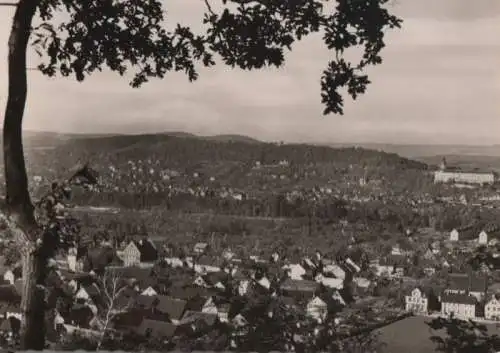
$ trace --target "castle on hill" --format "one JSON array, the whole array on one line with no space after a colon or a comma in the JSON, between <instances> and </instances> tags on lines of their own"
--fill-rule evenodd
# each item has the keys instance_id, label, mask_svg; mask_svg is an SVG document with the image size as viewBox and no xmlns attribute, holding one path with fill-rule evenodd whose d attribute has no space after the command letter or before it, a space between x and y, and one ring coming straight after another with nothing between
<instances>
[{"instance_id":1,"label":"castle on hill","mask_svg":"<svg viewBox=\"0 0 500 353\"><path fill-rule=\"evenodd\" d=\"M477 169L469 170L464 170L460 168L448 166L445 158L443 158L438 170L434 174L434 179L435 183L449 183L476 184L492 184L496 181L496 176L494 172L490 171L481 171Z\"/></svg>"}]
</instances>

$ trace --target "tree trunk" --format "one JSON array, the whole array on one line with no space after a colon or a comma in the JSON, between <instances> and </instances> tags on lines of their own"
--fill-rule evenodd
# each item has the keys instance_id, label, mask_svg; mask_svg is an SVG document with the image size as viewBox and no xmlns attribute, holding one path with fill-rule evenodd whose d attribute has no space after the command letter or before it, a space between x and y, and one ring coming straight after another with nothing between
<instances>
[{"instance_id":1,"label":"tree trunk","mask_svg":"<svg viewBox=\"0 0 500 353\"><path fill-rule=\"evenodd\" d=\"M8 44L8 98L4 120L3 135L3 144L7 207L10 217L22 231L16 234L24 234L16 240L21 249L24 281L21 308L23 315L21 347L24 351L28 349L39 350L44 349L44 304L45 300L43 290L46 256L44 252L36 249L36 240L38 233L38 228L34 215L34 208L29 195L22 140L22 123L27 95L26 52L31 31L31 24L39 1L33 0L19 0L15 12Z\"/></svg>"}]
</instances>

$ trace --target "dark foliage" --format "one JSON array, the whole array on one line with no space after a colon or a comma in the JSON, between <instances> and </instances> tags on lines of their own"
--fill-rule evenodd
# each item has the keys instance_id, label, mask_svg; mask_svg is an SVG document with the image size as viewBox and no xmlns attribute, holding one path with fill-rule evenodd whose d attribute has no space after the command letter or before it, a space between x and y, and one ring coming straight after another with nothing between
<instances>
[{"instance_id":1,"label":"dark foliage","mask_svg":"<svg viewBox=\"0 0 500 353\"><path fill-rule=\"evenodd\" d=\"M442 332L431 337L431 339L436 345L437 351L449 353L491 353L500 350L500 339L498 335L489 333L486 326L472 321L466 321L451 317L449 318L436 318L426 324L433 330Z\"/></svg>"},{"instance_id":2,"label":"dark foliage","mask_svg":"<svg viewBox=\"0 0 500 353\"><path fill-rule=\"evenodd\" d=\"M384 36L386 28L395 28L401 26L401 20L389 13L386 8L388 0L355 1L351 0L339 0L334 8L325 1L298 0L287 2L276 0L259 1L237 0L223 0L221 12L205 0L206 11L202 20L206 28L205 33L196 34L188 27L178 24L171 30L166 30L164 7L161 1L96 1L43 0L38 7L42 22L33 32L33 44L44 61L40 66L42 73L51 76L59 73L65 76L74 75L79 82L88 75L105 66L123 76L129 70L133 70L132 86L138 87L152 77L163 77L170 71L184 71L190 80L198 79L196 64L211 66L215 64L214 55L218 55L226 65L249 70L270 66L280 67L284 62L286 52L291 50L294 43L313 33L321 33L326 47L331 50L333 59L328 63L321 78L321 99L325 106L324 113L343 113L342 88L354 99L364 92L370 82L364 70L367 66L380 64L382 60L380 53L384 46ZM344 52L351 47L363 47L362 56L355 63L344 59ZM51 22L56 11L66 11L69 15L69 20L58 26Z\"/></svg>"}]
</instances>

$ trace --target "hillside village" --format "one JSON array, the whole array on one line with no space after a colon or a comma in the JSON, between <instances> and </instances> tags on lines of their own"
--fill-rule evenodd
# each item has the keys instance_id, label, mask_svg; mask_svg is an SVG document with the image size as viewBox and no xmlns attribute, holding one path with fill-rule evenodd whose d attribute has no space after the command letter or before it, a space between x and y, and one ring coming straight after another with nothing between
<instances>
[{"instance_id":1,"label":"hillside village","mask_svg":"<svg viewBox=\"0 0 500 353\"><path fill-rule=\"evenodd\" d=\"M194 243L189 253L181 253L163 242L153 241L143 236L115 249L109 244L100 248L85 247L71 248L54 259L50 279L55 294L47 299L56 301L50 317L51 341L56 342L69 335L99 336L101 330L108 330L115 335L132 335L136 341L155 339L173 344L182 337L201 337L211 330L218 330L222 327L243 328L250 319L241 300L261 296L282 299L288 309L302 313L311 320L321 322L331 312L335 313L335 323L346 330L354 329L342 320L370 308L374 325L410 315L441 316L453 315L459 318L487 321L500 320L500 278L497 273L500 263L498 232L483 232L466 239L465 231L455 230L439 237L430 234L426 235L427 246L421 247L422 239L405 247L396 246L379 258L369 258L363 253L351 251L336 258L325 258L319 250L311 256L284 256L277 251L266 258L251 255L247 258L239 258L229 249L215 254L207 243ZM0 286L3 320L0 327L5 341L14 339L19 332L21 273L18 263L2 268L4 284ZM475 254L486 255L476 271L469 264Z\"/></svg>"},{"instance_id":2,"label":"hillside village","mask_svg":"<svg viewBox=\"0 0 500 353\"><path fill-rule=\"evenodd\" d=\"M202 141L188 141L195 151L188 151L185 140L167 140L183 153L165 160L144 146L133 148L109 138L85 151L99 172L98 186L74 191L71 205L60 205L65 217L74 217L81 227L82 236L54 258L47 274L47 334L52 346L71 348L71 342L109 350L142 347L146 349L262 349L251 345L251 333L266 324L276 325L265 342L277 341L282 320L302 325L282 341L299 345L319 334L321 326L334 325L338 335L352 335L361 328L371 330L410 316L453 317L493 323L500 319L500 231L497 184L481 185L476 177L453 179L461 171L454 169L448 181L435 176L445 168L435 168L391 154L354 148L338 150L320 147L247 144L224 144ZM3 282L0 288L2 345L13 346L19 337L22 273L16 249L6 237L0 247L0 265ZM83 153L72 143L38 153L55 162L42 166L43 158L32 164L32 187L41 192L63 164ZM216 153L220 158L209 164L209 153ZM288 346L266 346L266 349L296 349ZM106 143L112 144L108 152L102 152Z\"/></svg>"}]
</instances>

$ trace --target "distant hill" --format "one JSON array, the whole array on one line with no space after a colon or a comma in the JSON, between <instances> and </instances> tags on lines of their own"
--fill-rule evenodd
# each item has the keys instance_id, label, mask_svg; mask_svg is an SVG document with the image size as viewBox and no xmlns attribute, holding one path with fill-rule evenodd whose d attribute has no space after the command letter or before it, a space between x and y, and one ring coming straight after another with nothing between
<instances>
[{"instance_id":1,"label":"distant hill","mask_svg":"<svg viewBox=\"0 0 500 353\"><path fill-rule=\"evenodd\" d=\"M422 158L434 156L452 155L473 156L493 156L500 157L500 145L479 146L457 145L408 145L373 143L347 144L329 144L333 147L357 146L369 149L380 150L391 153L395 153L408 158Z\"/></svg>"},{"instance_id":2,"label":"distant hill","mask_svg":"<svg viewBox=\"0 0 500 353\"><path fill-rule=\"evenodd\" d=\"M216 135L212 136L200 136L200 138L214 141L223 142L233 142L252 143L263 143L263 142L253 138L247 136L241 135Z\"/></svg>"},{"instance_id":3,"label":"distant hill","mask_svg":"<svg viewBox=\"0 0 500 353\"><path fill-rule=\"evenodd\" d=\"M360 144L333 144L327 145L286 144L282 146L272 143L266 143L244 135L230 134L203 136L178 131L154 134L130 135L60 133L24 131L24 143L27 150L31 149L40 150L59 148L63 146L71 151L71 156L80 155L81 150L87 150L92 153L104 154L115 153L130 156L139 155L143 157L149 154L156 155L158 150L175 151L175 155L190 159L201 161L208 161L213 156L207 155L207 151L213 151L215 145L219 143L233 143L231 149L221 150L217 147L219 158L242 161L259 160L264 154L273 161L277 155L284 159L288 158L287 154L291 153L296 155L301 164L306 160L297 156L309 154L314 150L316 154L333 156L335 150L347 151L356 147L362 150L386 153L384 160L392 154L428 165L437 165L445 156L449 163L458 167L500 171L500 146L422 145L403 145L372 143ZM168 159L177 158L169 155ZM361 158L366 159L366 153ZM317 156L312 158L318 160Z\"/></svg>"},{"instance_id":4,"label":"distant hill","mask_svg":"<svg viewBox=\"0 0 500 353\"><path fill-rule=\"evenodd\" d=\"M167 134L122 135L93 137L80 137L76 139L70 139L58 147L75 154L92 155L111 155L115 158L127 158L131 159L154 158L161 156L164 161L170 160L179 163L210 161L214 159L221 161L252 162L259 161L264 164L271 164L286 160L293 164L330 163L345 165L363 163L369 165L387 165L400 166L404 165L409 168L426 169L426 164L401 157L396 154L353 147L334 148L326 146L316 146L305 144L283 144L265 143L245 136L233 135L220 135L208 137L192 136L188 134ZM226 141L232 143L230 149L225 145Z\"/></svg>"},{"instance_id":5,"label":"distant hill","mask_svg":"<svg viewBox=\"0 0 500 353\"><path fill-rule=\"evenodd\" d=\"M500 145L482 146L452 145L433 145L415 144L411 145L395 144L371 143L333 143L331 144L316 144L337 148L359 147L370 150L383 151L389 153L395 153L403 157L414 159L426 160L430 157L440 156L479 156L500 157ZM29 147L47 147L59 145L68 141L76 139L113 138L117 136L166 136L182 138L193 138L221 142L262 143L258 139L243 135L233 134L225 134L208 136L196 135L191 133L176 131L153 134L130 135L124 134L90 134L68 133L44 132L24 131L24 144Z\"/></svg>"}]
</instances>

